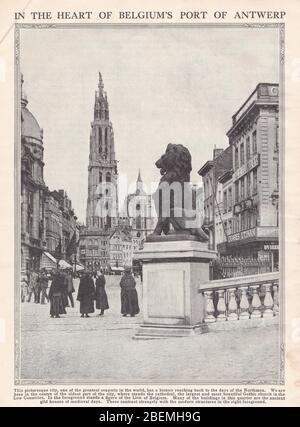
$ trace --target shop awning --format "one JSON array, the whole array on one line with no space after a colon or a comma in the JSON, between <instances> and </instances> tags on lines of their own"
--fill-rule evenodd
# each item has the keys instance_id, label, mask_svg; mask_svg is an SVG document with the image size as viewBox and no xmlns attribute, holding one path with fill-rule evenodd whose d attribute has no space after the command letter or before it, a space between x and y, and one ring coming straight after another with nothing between
<instances>
[{"instance_id":1,"label":"shop awning","mask_svg":"<svg viewBox=\"0 0 300 427\"><path fill-rule=\"evenodd\" d=\"M122 267L111 267L111 271L124 271L124 268Z\"/></svg>"},{"instance_id":2,"label":"shop awning","mask_svg":"<svg viewBox=\"0 0 300 427\"><path fill-rule=\"evenodd\" d=\"M73 269L74 272L75 270L76 267L76 271L82 271L84 270L84 266L83 266L80 264L76 263L76 265L74 264L72 265Z\"/></svg>"},{"instance_id":3,"label":"shop awning","mask_svg":"<svg viewBox=\"0 0 300 427\"><path fill-rule=\"evenodd\" d=\"M69 264L69 263L62 259L62 260L59 261L59 267L62 269L72 269L72 265Z\"/></svg>"},{"instance_id":4,"label":"shop awning","mask_svg":"<svg viewBox=\"0 0 300 427\"><path fill-rule=\"evenodd\" d=\"M55 257L54 257L49 253L45 251L45 253L44 251L41 258L41 262L40 264L41 268L50 269L52 269L56 267L57 265L57 261Z\"/></svg>"}]
</instances>

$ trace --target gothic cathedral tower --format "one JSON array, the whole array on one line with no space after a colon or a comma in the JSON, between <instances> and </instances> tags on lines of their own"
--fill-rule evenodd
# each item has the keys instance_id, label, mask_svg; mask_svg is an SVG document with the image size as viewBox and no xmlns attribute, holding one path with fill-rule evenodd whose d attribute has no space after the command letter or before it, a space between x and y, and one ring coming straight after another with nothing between
<instances>
[{"instance_id":1,"label":"gothic cathedral tower","mask_svg":"<svg viewBox=\"0 0 300 427\"><path fill-rule=\"evenodd\" d=\"M99 71L99 76L98 91L95 92L94 119L91 124L90 143L90 150L88 172L88 194L86 218L86 225L88 229L106 230L117 226L118 222L118 198L117 194L118 188L118 179L117 162L115 158L114 137L112 124L109 119L109 106L106 92L105 92L101 74Z\"/></svg>"}]
</instances>

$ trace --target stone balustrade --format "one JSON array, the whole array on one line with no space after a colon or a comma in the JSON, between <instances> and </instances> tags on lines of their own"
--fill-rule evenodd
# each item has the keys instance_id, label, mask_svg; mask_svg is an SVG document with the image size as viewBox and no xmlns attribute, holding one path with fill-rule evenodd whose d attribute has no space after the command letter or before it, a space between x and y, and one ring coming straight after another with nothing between
<instances>
[{"instance_id":1,"label":"stone balustrade","mask_svg":"<svg viewBox=\"0 0 300 427\"><path fill-rule=\"evenodd\" d=\"M278 315L279 311L279 272L266 273L216 280L205 282L200 285L199 292L203 295L205 304L205 311L204 322L207 323L231 321L240 321L249 319L268 318L272 318Z\"/></svg>"}]
</instances>

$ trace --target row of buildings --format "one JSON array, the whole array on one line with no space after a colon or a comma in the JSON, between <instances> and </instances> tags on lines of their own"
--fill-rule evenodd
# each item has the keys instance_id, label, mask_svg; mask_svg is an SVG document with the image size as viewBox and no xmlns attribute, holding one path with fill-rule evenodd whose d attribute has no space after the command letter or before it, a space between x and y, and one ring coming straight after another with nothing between
<instances>
[{"instance_id":1,"label":"row of buildings","mask_svg":"<svg viewBox=\"0 0 300 427\"><path fill-rule=\"evenodd\" d=\"M232 127L227 131L228 145L226 149L213 148L212 159L207 161L200 169L198 173L202 177L204 194L204 224L209 233L209 244L211 249L217 250L220 256L247 257L270 261L272 268L278 268L279 193L279 84L260 83L232 117Z\"/></svg>"},{"instance_id":2,"label":"row of buildings","mask_svg":"<svg viewBox=\"0 0 300 427\"><path fill-rule=\"evenodd\" d=\"M43 267L44 260L52 256L58 256L66 259L68 246L73 236L79 235L79 226L71 201L64 190L52 191L46 186L44 179L44 151L43 132L34 116L28 109L28 101L23 89L23 76L21 82L22 89L21 92L21 268L23 272Z\"/></svg>"},{"instance_id":3,"label":"row of buildings","mask_svg":"<svg viewBox=\"0 0 300 427\"><path fill-rule=\"evenodd\" d=\"M75 261L75 252L70 256L68 249L74 237L77 245L76 260L89 270L95 270L102 268L108 271L121 269L126 265L132 265L134 252L141 248L146 237L154 228L155 219L150 195L145 193L140 171L138 173L135 192L126 196L123 208L119 212L118 189L118 170L115 156L113 126L109 119L109 107L100 72L99 83L95 96L94 119L91 125L89 162L88 171L88 191L86 225L79 224L70 200L64 190L50 191L44 180L44 149L43 132L34 116L28 109L28 101L23 89L23 76L21 84L22 88L21 103L21 259L22 271L38 269L60 258L70 262Z\"/></svg>"},{"instance_id":4,"label":"row of buildings","mask_svg":"<svg viewBox=\"0 0 300 427\"><path fill-rule=\"evenodd\" d=\"M156 221L152 198L144 189L140 171L137 178L135 191L126 196L124 204L120 209L118 190L119 183L118 164L116 158L113 127L110 118L108 101L100 72L98 89L95 93L94 116L91 124L88 175L88 193L85 225L78 224L71 202L64 190L50 191L45 184L43 176L43 132L35 118L27 108L28 102L22 90L21 113L21 205L22 269L39 268L45 253L56 257L59 250L63 258L68 258L68 247L74 235L77 246L77 259L87 270L117 270L133 263L135 252L141 249L147 236L153 231ZM204 226L209 234L209 248L217 251L220 256L251 258L272 263L272 269L278 267L279 190L279 84L260 83L232 117L232 125L227 133L228 145L225 149L214 147L211 160L206 161L198 172L203 182L202 188L194 188L196 210L204 219Z\"/></svg>"}]
</instances>

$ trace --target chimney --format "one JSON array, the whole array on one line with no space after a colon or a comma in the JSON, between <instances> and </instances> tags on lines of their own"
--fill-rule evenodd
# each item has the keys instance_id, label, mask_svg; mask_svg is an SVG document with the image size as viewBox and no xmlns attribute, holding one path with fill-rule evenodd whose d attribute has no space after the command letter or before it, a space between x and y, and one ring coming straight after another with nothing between
<instances>
[{"instance_id":1,"label":"chimney","mask_svg":"<svg viewBox=\"0 0 300 427\"><path fill-rule=\"evenodd\" d=\"M213 160L214 160L225 150L221 148L216 148L216 145L213 150Z\"/></svg>"}]
</instances>

